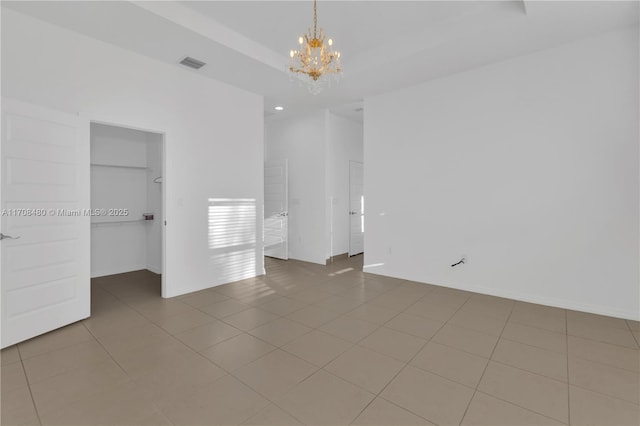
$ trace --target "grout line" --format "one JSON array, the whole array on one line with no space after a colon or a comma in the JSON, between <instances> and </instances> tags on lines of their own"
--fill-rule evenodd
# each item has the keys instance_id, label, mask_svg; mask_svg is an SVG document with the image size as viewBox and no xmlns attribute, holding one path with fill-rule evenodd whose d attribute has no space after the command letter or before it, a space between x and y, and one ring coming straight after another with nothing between
<instances>
[{"instance_id":1,"label":"grout line","mask_svg":"<svg viewBox=\"0 0 640 426\"><path fill-rule=\"evenodd\" d=\"M429 339L425 339L426 341L420 348L405 364L385 385L375 396L369 404L363 408L353 420L357 419L375 399L379 397L385 399L381 395L386 389L411 363L431 341L438 333L448 322L447 320L437 329ZM432 421L414 412L404 408L407 411L421 418L431 422ZM392 319L399 315L405 311L411 306L418 302L421 298L414 303L408 306L402 311L392 318ZM452 316L456 314L467 302L471 298L468 298L454 313ZM429 372L431 374L435 374L430 372Z\"/></svg>"},{"instance_id":2,"label":"grout line","mask_svg":"<svg viewBox=\"0 0 640 426\"><path fill-rule=\"evenodd\" d=\"M491 362L492 358L499 343L503 333L508 323L512 313L514 305L512 305L511 309L507 318L503 326L500 334L497 339L492 351L488 358L488 361L484 368L482 373L477 383L473 393L461 418L460 422L461 424L467 414L469 408L476 394L488 367Z\"/></svg>"},{"instance_id":3,"label":"grout line","mask_svg":"<svg viewBox=\"0 0 640 426\"><path fill-rule=\"evenodd\" d=\"M568 420L568 424L571 425L571 410L570 397L571 389L570 380L569 359L570 355L569 350L568 319L568 314L565 309L565 319L566 341L566 356L567 378L567 396Z\"/></svg>"},{"instance_id":4,"label":"grout line","mask_svg":"<svg viewBox=\"0 0 640 426\"><path fill-rule=\"evenodd\" d=\"M17 343L15 346L19 356L21 365L27 386L31 399L39 424L42 425L42 422L38 407L35 401L31 387L31 384L28 378L24 365L22 357L19 346Z\"/></svg>"}]
</instances>

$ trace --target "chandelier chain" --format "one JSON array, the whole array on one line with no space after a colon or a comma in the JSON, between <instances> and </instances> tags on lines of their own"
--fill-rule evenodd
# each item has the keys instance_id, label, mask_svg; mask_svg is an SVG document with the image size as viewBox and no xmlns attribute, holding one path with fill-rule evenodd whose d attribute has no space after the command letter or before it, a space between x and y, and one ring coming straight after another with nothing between
<instances>
[{"instance_id":1,"label":"chandelier chain","mask_svg":"<svg viewBox=\"0 0 640 426\"><path fill-rule=\"evenodd\" d=\"M317 0L314 0L314 38L317 38Z\"/></svg>"}]
</instances>

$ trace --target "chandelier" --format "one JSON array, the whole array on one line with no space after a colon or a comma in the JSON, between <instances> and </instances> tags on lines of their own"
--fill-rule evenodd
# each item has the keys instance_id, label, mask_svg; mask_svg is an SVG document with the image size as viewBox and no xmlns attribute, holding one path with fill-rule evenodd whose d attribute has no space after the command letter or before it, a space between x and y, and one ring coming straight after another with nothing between
<instances>
[{"instance_id":1,"label":"chandelier","mask_svg":"<svg viewBox=\"0 0 640 426\"><path fill-rule=\"evenodd\" d=\"M342 70L340 62L340 52L334 51L332 47L333 43L332 39L328 39L327 44L324 43L325 37L323 29L317 30L317 7L316 0L314 0L313 33L309 27L307 34L298 38L299 50L290 50L290 57L291 59L289 69L291 76L297 77L301 82L306 83L310 92L315 95L319 93L327 86L329 86L332 80L338 81Z\"/></svg>"}]
</instances>

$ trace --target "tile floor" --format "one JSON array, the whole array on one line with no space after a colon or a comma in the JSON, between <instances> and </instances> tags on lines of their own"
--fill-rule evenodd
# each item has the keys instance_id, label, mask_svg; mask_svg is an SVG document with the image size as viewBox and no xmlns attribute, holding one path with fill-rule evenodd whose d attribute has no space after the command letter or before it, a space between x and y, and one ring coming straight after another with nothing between
<instances>
[{"instance_id":1,"label":"tile floor","mask_svg":"<svg viewBox=\"0 0 640 426\"><path fill-rule=\"evenodd\" d=\"M228 424L391 425L545 425L549 424L640 425L639 393L640 381L640 323L548 307L362 273L360 256L325 267L301 262L267 259L267 275L172 299L160 299L158 276L142 271L92 280L92 317L2 351L2 424L112 425L224 425Z\"/></svg>"}]
</instances>

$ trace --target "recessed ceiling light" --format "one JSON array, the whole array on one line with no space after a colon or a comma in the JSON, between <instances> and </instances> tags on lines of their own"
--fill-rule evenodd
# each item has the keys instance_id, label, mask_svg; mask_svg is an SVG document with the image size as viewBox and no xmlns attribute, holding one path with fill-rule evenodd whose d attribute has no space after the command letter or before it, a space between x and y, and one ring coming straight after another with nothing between
<instances>
[{"instance_id":1,"label":"recessed ceiling light","mask_svg":"<svg viewBox=\"0 0 640 426\"><path fill-rule=\"evenodd\" d=\"M283 111L284 109L284 107L282 106L275 106L275 108L274 109L278 111Z\"/></svg>"}]
</instances>

